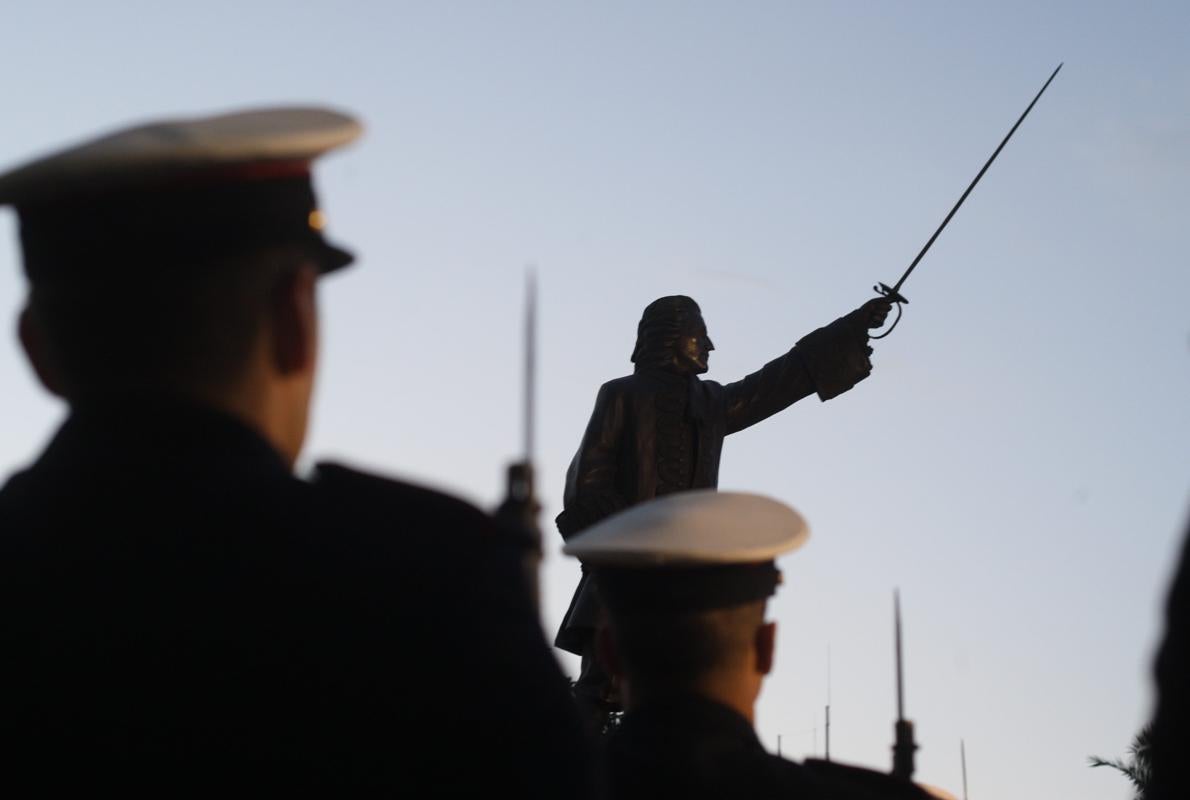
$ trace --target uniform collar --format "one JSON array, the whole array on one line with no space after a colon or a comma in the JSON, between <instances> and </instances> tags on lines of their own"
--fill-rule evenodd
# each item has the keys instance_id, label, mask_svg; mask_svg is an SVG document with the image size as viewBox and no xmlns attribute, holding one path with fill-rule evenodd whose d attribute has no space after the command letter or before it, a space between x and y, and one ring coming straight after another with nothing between
<instances>
[{"instance_id":1,"label":"uniform collar","mask_svg":"<svg viewBox=\"0 0 1190 800\"><path fill-rule=\"evenodd\" d=\"M121 399L90 403L74 408L39 460L39 466L57 467L153 464L162 469L182 471L200 471L216 462L222 475L290 472L281 455L260 433L230 414L172 397L153 395L138 395Z\"/></svg>"},{"instance_id":2,"label":"uniform collar","mask_svg":"<svg viewBox=\"0 0 1190 800\"><path fill-rule=\"evenodd\" d=\"M744 716L726 706L696 694L690 693L649 700L626 714L616 737L628 740L647 740L661 738L668 742L670 747L680 747L685 741L702 749L763 749L752 725Z\"/></svg>"}]
</instances>

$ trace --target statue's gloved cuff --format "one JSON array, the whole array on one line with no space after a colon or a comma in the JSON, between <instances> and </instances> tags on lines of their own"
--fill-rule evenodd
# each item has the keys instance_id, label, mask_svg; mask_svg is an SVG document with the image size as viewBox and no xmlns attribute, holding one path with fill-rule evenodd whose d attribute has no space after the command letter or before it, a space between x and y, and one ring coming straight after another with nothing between
<instances>
[{"instance_id":1,"label":"statue's gloved cuff","mask_svg":"<svg viewBox=\"0 0 1190 800\"><path fill-rule=\"evenodd\" d=\"M870 374L872 367L869 355L867 321L862 310L856 310L805 336L797 342L796 349L802 356L821 400L828 400L847 391Z\"/></svg>"}]
</instances>

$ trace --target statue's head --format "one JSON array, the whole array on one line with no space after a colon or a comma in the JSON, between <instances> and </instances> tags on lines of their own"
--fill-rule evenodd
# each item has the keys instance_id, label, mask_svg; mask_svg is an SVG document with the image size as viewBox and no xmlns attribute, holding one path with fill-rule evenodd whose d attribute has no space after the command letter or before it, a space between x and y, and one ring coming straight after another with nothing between
<instances>
[{"instance_id":1,"label":"statue's head","mask_svg":"<svg viewBox=\"0 0 1190 800\"><path fill-rule=\"evenodd\" d=\"M659 298L646 306L639 324L636 344L631 360L639 368L660 368L687 374L701 374L707 372L709 352L715 348L707 333L706 326L697 303L689 297L679 295Z\"/></svg>"}]
</instances>

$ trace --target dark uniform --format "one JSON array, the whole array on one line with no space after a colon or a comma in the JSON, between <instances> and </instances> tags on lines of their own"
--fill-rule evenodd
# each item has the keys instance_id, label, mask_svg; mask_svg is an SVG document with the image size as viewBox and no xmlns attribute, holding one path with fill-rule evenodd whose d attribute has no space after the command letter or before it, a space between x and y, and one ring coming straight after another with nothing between
<instances>
[{"instance_id":1,"label":"dark uniform","mask_svg":"<svg viewBox=\"0 0 1190 800\"><path fill-rule=\"evenodd\" d=\"M519 552L482 512L444 495L334 466L320 466L310 483L294 478L267 442L230 416L153 398L120 407L88 408L74 412L33 467L12 477L0 493L0 746L5 786L33 781L47 791L115 786L162 793L369 789L434 795L457 792L474 796L497 786L511 797L587 796L583 736L562 675L547 647L523 581Z\"/></svg>"},{"instance_id":2,"label":"dark uniform","mask_svg":"<svg viewBox=\"0 0 1190 800\"><path fill-rule=\"evenodd\" d=\"M155 123L99 138L0 175L0 202L16 205L30 298L20 329L34 362L45 385L69 400L72 413L40 458L0 491L0 784L42 794L263 795L367 793L476 796L497 789L514 797L588 797L590 781L582 727L542 630L522 568L523 546L483 512L444 495L334 466L320 466L310 482L296 479L290 469L304 431L266 431L270 423L306 419L314 359L290 352L248 370L271 387L272 369L295 381L257 415L230 416L165 394L175 384L215 407L226 401L222 387L241 379L217 369L222 336L248 346L254 335L241 317L267 328L272 288L224 278L259 269L264 283L280 258L328 272L350 263L351 255L326 241L309 171L314 158L357 137L360 125L337 111L297 108ZM313 353L317 329L273 339ZM61 361L36 357L57 335ZM183 325L206 331L192 341L176 334Z\"/></svg>"},{"instance_id":3,"label":"dark uniform","mask_svg":"<svg viewBox=\"0 0 1190 800\"><path fill-rule=\"evenodd\" d=\"M861 800L924 800L931 795L911 782L872 770L818 761L797 764L764 751L750 722L763 679L772 667L776 628L763 622L764 604L782 582L774 559L801 546L809 536L806 522L795 510L770 498L742 493L701 490L654 499L603 520L568 542L563 552L588 562L607 615L606 657L625 692L627 707L618 727L604 740L607 781L610 800L746 798L753 800Z\"/></svg>"},{"instance_id":4,"label":"dark uniform","mask_svg":"<svg viewBox=\"0 0 1190 800\"><path fill-rule=\"evenodd\" d=\"M698 695L690 694L647 704L627 713L606 746L609 792L613 800L651 800L668 796L685 800L740 798L755 800L821 800L836 798L926 799L930 796L915 785L875 771L819 761L799 764L765 752L749 721L735 711Z\"/></svg>"},{"instance_id":5,"label":"dark uniform","mask_svg":"<svg viewBox=\"0 0 1190 800\"><path fill-rule=\"evenodd\" d=\"M1190 767L1186 762L1187 744L1190 739L1190 530L1188 530L1181 557L1166 604L1165 631L1156 662L1157 707L1152 730L1151 760L1152 772L1148 795L1155 800L1182 800L1190 795Z\"/></svg>"}]
</instances>

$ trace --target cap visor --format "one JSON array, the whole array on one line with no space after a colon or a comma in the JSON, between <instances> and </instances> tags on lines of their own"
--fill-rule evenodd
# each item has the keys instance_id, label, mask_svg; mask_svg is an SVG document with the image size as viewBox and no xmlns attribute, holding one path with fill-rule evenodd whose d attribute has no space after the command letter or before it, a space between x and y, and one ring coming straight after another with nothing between
<instances>
[{"instance_id":1,"label":"cap visor","mask_svg":"<svg viewBox=\"0 0 1190 800\"><path fill-rule=\"evenodd\" d=\"M331 273L347 266L354 262L355 256L350 252L323 241L318 254L322 274Z\"/></svg>"}]
</instances>

